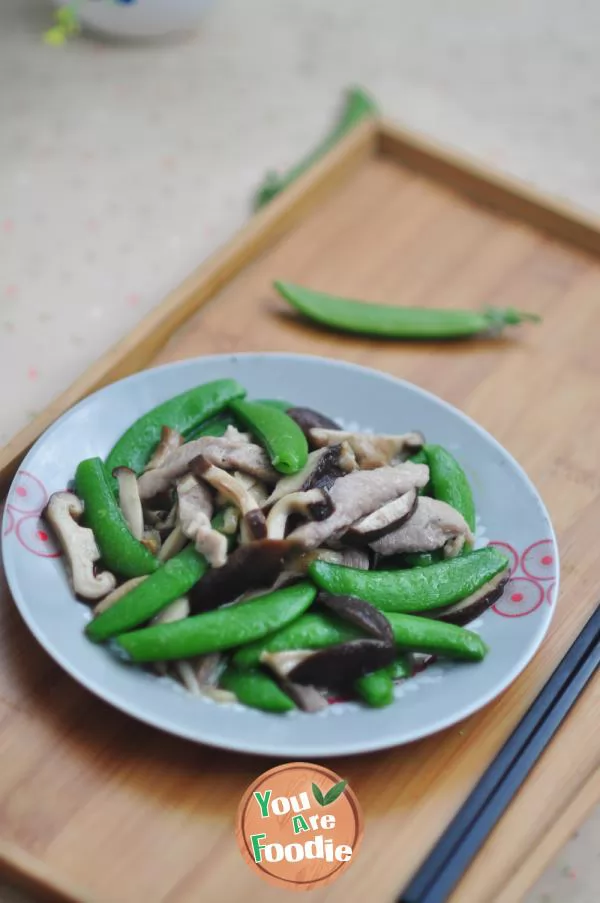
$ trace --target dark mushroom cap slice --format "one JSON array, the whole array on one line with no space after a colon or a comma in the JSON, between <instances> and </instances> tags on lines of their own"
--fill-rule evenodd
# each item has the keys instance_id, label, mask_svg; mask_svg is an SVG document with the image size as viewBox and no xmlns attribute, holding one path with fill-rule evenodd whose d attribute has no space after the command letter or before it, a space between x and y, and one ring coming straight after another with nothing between
<instances>
[{"instance_id":1,"label":"dark mushroom cap slice","mask_svg":"<svg viewBox=\"0 0 600 903\"><path fill-rule=\"evenodd\" d=\"M183 435L176 430L166 425L163 425L159 442L154 451L144 470L146 471L158 468L163 465L171 452L182 445L185 441Z\"/></svg>"},{"instance_id":2,"label":"dark mushroom cap slice","mask_svg":"<svg viewBox=\"0 0 600 903\"><path fill-rule=\"evenodd\" d=\"M353 524L344 535L344 542L360 545L367 545L403 525L414 514L418 500L418 494L416 490L412 489Z\"/></svg>"},{"instance_id":3,"label":"dark mushroom cap slice","mask_svg":"<svg viewBox=\"0 0 600 903\"><path fill-rule=\"evenodd\" d=\"M469 623L481 615L502 596L510 576L508 568L498 574L472 594L452 605L430 612L426 616L459 626L463 626Z\"/></svg>"},{"instance_id":4,"label":"dark mushroom cap slice","mask_svg":"<svg viewBox=\"0 0 600 903\"><path fill-rule=\"evenodd\" d=\"M352 453L349 457L348 450L341 443L324 449L317 460L316 465L301 488L305 491L315 488L326 490L330 488L336 480L358 467Z\"/></svg>"},{"instance_id":5,"label":"dark mushroom cap slice","mask_svg":"<svg viewBox=\"0 0 600 903\"><path fill-rule=\"evenodd\" d=\"M313 409L305 407L294 407L287 411L288 416L295 421L310 442L310 429L317 428L335 430L340 429L339 425L333 420L327 416Z\"/></svg>"},{"instance_id":6,"label":"dark mushroom cap slice","mask_svg":"<svg viewBox=\"0 0 600 903\"><path fill-rule=\"evenodd\" d=\"M383 613L366 601L347 595L334 596L321 592L318 596L318 602L341 618L356 626L372 637L392 645L394 644L394 636L390 623Z\"/></svg>"},{"instance_id":7,"label":"dark mushroom cap slice","mask_svg":"<svg viewBox=\"0 0 600 903\"><path fill-rule=\"evenodd\" d=\"M268 537L274 539L283 539L293 518L295 525L298 525L298 519L320 521L330 517L334 509L333 503L328 493L321 489L316 488L307 491L293 492L280 498L272 507L266 521Z\"/></svg>"},{"instance_id":8,"label":"dark mushroom cap slice","mask_svg":"<svg viewBox=\"0 0 600 903\"><path fill-rule=\"evenodd\" d=\"M209 570L189 593L191 612L196 613L209 610L233 601L247 591L272 585L284 568L287 557L298 549L292 542L285 540L270 540L266 539L240 546L231 553L222 567Z\"/></svg>"},{"instance_id":9,"label":"dark mushroom cap slice","mask_svg":"<svg viewBox=\"0 0 600 903\"><path fill-rule=\"evenodd\" d=\"M416 431L397 435L375 434L314 427L310 431L308 439L315 448L346 442L350 445L361 468L366 469L371 469L403 460L421 449L425 441L422 433Z\"/></svg>"},{"instance_id":10,"label":"dark mushroom cap slice","mask_svg":"<svg viewBox=\"0 0 600 903\"><path fill-rule=\"evenodd\" d=\"M243 524L251 540L263 540L267 538L267 522L263 512L257 508L247 512L243 518Z\"/></svg>"},{"instance_id":11,"label":"dark mushroom cap slice","mask_svg":"<svg viewBox=\"0 0 600 903\"><path fill-rule=\"evenodd\" d=\"M397 654L394 645L373 639L353 640L318 651L308 656L289 672L287 676L290 681L335 690L348 688L360 677L391 664Z\"/></svg>"},{"instance_id":12,"label":"dark mushroom cap slice","mask_svg":"<svg viewBox=\"0 0 600 903\"><path fill-rule=\"evenodd\" d=\"M310 453L307 463L303 469L295 474L282 477L277 483L271 494L264 504L265 509L269 507L284 496L301 491L306 491L317 488L327 490L340 477L358 468L355 458L350 448L340 444L316 450Z\"/></svg>"}]
</instances>

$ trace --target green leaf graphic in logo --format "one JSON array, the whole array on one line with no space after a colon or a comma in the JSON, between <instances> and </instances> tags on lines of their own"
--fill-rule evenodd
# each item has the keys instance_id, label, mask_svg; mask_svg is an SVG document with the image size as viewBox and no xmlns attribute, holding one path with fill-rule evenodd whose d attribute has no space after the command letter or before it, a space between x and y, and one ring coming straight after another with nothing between
<instances>
[{"instance_id":1,"label":"green leaf graphic in logo","mask_svg":"<svg viewBox=\"0 0 600 903\"><path fill-rule=\"evenodd\" d=\"M343 780L331 787L325 796L322 805L326 806L331 804L336 801L343 792L347 784L347 780Z\"/></svg>"},{"instance_id":2,"label":"green leaf graphic in logo","mask_svg":"<svg viewBox=\"0 0 600 903\"><path fill-rule=\"evenodd\" d=\"M326 806L325 799L319 787L313 781L312 786L312 792L315 799L321 806Z\"/></svg>"}]
</instances>

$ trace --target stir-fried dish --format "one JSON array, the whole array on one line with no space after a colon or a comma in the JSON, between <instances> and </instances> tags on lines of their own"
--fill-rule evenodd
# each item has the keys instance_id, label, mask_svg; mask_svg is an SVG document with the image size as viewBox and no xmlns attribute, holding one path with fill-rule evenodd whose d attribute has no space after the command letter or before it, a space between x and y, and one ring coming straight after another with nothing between
<instances>
[{"instance_id":1,"label":"stir-fried dish","mask_svg":"<svg viewBox=\"0 0 600 903\"><path fill-rule=\"evenodd\" d=\"M191 692L223 703L235 701L270 712L319 711L334 697L361 699L372 707L392 703L395 681L409 678L425 655L479 663L488 650L480 635L463 627L500 598L509 575L507 558L492 546L474 551L475 510L469 481L454 456L416 431L382 434L348 431L320 412L279 401L250 401L236 380L223 379L197 387L158 406L133 423L104 460L95 457L79 463L70 489L51 496L45 515L60 544L74 595L94 606L85 634L129 662L144 664L177 679Z\"/></svg>"}]
</instances>

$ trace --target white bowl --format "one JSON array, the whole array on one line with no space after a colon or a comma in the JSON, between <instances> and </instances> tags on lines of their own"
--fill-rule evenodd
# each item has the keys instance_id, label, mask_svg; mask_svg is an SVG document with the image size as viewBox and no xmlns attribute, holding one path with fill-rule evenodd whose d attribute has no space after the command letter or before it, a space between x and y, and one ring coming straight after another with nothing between
<instances>
[{"instance_id":1,"label":"white bowl","mask_svg":"<svg viewBox=\"0 0 600 903\"><path fill-rule=\"evenodd\" d=\"M77 6L77 16L81 25L110 36L129 38L145 38L162 36L193 29L198 25L205 11L214 4L214 0L135 0L131 3L115 3L110 0L88 0ZM59 7L66 5L65 0L53 0L54 6Z\"/></svg>"},{"instance_id":2,"label":"white bowl","mask_svg":"<svg viewBox=\"0 0 600 903\"><path fill-rule=\"evenodd\" d=\"M558 551L550 520L537 492L519 465L492 437L459 411L418 387L370 369L315 357L287 354L244 354L198 358L145 371L102 389L67 412L36 442L24 461L9 493L2 527L4 567L14 599L31 632L60 665L92 692L138 719L189 739L235 750L301 759L378 750L417 739L456 723L491 701L516 678L534 655L549 626L558 593ZM83 634L90 610L72 596L63 565L39 515L50 493L65 488L81 459L106 455L120 434L138 417L168 398L198 384L222 377L236 377L254 398L277 397L322 410L348 428L392 432L421 428L429 441L442 443L457 455L472 483L478 515L477 545L494 542L511 556L512 578L502 598L469 628L477 630L491 649L483 662L474 665L440 661L397 687L395 703L383 709L370 709L356 702L338 703L315 715L295 711L279 716L236 705L224 705L190 695L175 683L119 661L107 648L93 644Z\"/></svg>"}]
</instances>

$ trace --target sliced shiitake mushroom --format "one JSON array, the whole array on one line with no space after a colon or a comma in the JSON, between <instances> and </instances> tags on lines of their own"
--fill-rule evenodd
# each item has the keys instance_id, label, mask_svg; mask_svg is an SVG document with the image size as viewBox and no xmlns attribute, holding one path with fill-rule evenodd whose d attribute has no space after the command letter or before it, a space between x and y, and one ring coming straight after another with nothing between
<instances>
[{"instance_id":1,"label":"sliced shiitake mushroom","mask_svg":"<svg viewBox=\"0 0 600 903\"><path fill-rule=\"evenodd\" d=\"M418 496L416 489L412 489L356 522L347 530L343 537L344 542L360 545L366 545L380 538L389 532L397 529L405 523L413 514L417 506Z\"/></svg>"},{"instance_id":2,"label":"sliced shiitake mushroom","mask_svg":"<svg viewBox=\"0 0 600 903\"><path fill-rule=\"evenodd\" d=\"M297 492L318 488L326 490L340 477L357 469L357 463L352 450L346 444L339 444L311 452L308 457L307 463L303 469L295 474L283 477L278 481L270 496L266 500L263 507L268 507L286 495Z\"/></svg>"},{"instance_id":3,"label":"sliced shiitake mushroom","mask_svg":"<svg viewBox=\"0 0 600 903\"><path fill-rule=\"evenodd\" d=\"M402 461L422 448L425 440L423 435L417 431L396 435L375 434L346 431L335 429L312 428L309 432L309 439L315 448L336 444L346 441L351 447L362 469L371 469Z\"/></svg>"},{"instance_id":4,"label":"sliced shiitake mushroom","mask_svg":"<svg viewBox=\"0 0 600 903\"><path fill-rule=\"evenodd\" d=\"M258 508L247 512L243 517L240 532L241 543L267 539L268 531L267 521L263 512Z\"/></svg>"},{"instance_id":5,"label":"sliced shiitake mushroom","mask_svg":"<svg viewBox=\"0 0 600 903\"><path fill-rule=\"evenodd\" d=\"M274 504L267 518L267 534L270 539L284 539L289 518L293 515L300 515L303 519L319 521L326 519L333 513L333 504L329 495L324 490L315 488L304 492L296 492L286 495Z\"/></svg>"},{"instance_id":6,"label":"sliced shiitake mushroom","mask_svg":"<svg viewBox=\"0 0 600 903\"><path fill-rule=\"evenodd\" d=\"M348 689L361 676L391 664L397 654L394 645L373 639L358 639L313 652L307 656L288 672L287 677L291 682L338 690Z\"/></svg>"},{"instance_id":7,"label":"sliced shiitake mushroom","mask_svg":"<svg viewBox=\"0 0 600 903\"><path fill-rule=\"evenodd\" d=\"M319 603L343 619L356 626L370 636L388 644L394 645L394 636L390 623L383 613L366 601L352 596L344 595L335 596L320 592L318 599Z\"/></svg>"},{"instance_id":8,"label":"sliced shiitake mushroom","mask_svg":"<svg viewBox=\"0 0 600 903\"><path fill-rule=\"evenodd\" d=\"M444 608L431 611L425 616L438 620L444 621L458 626L462 626L469 623L481 615L501 597L510 577L508 568L502 571L472 594L458 602Z\"/></svg>"},{"instance_id":9,"label":"sliced shiitake mushroom","mask_svg":"<svg viewBox=\"0 0 600 903\"><path fill-rule=\"evenodd\" d=\"M96 572L93 564L100 559L100 553L92 530L77 523L84 513L84 504L77 496L70 492L58 492L52 495L42 515L48 521L65 555L67 570L74 593L81 598L92 600L100 599L115 589L117 582L116 577L108 571Z\"/></svg>"},{"instance_id":10,"label":"sliced shiitake mushroom","mask_svg":"<svg viewBox=\"0 0 600 903\"><path fill-rule=\"evenodd\" d=\"M340 429L339 425L331 418L313 409L306 407L294 407L287 410L288 416L295 421L310 441L310 430L317 428L332 430L336 430Z\"/></svg>"},{"instance_id":11,"label":"sliced shiitake mushroom","mask_svg":"<svg viewBox=\"0 0 600 903\"><path fill-rule=\"evenodd\" d=\"M286 558L295 551L295 546L287 540L276 541L267 539L242 545L230 554L222 568L208 570L190 592L191 609L193 613L209 610L233 601L248 591L272 585L285 566Z\"/></svg>"},{"instance_id":12,"label":"sliced shiitake mushroom","mask_svg":"<svg viewBox=\"0 0 600 903\"><path fill-rule=\"evenodd\" d=\"M124 518L133 536L141 541L144 533L144 515L140 498L136 473L130 468L123 466L118 466L112 472L112 476L117 479L119 495L119 504Z\"/></svg>"},{"instance_id":13,"label":"sliced shiitake mushroom","mask_svg":"<svg viewBox=\"0 0 600 903\"><path fill-rule=\"evenodd\" d=\"M152 456L145 467L145 471L153 470L162 466L165 462L169 454L184 443L184 438L182 434L168 426L164 425L161 430L161 436L158 444Z\"/></svg>"}]
</instances>

